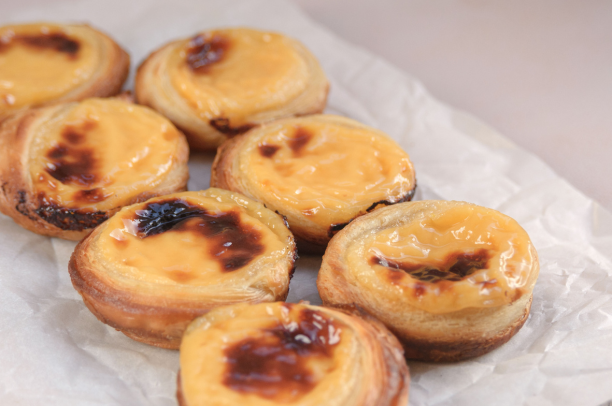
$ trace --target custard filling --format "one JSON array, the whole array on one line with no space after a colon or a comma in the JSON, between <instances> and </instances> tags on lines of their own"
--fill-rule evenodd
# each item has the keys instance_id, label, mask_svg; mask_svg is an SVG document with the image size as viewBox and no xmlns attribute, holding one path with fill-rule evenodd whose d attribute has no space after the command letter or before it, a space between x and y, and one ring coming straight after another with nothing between
<instances>
[{"instance_id":1,"label":"custard filling","mask_svg":"<svg viewBox=\"0 0 612 406\"><path fill-rule=\"evenodd\" d=\"M220 399L226 400L228 405L246 401L252 404L321 404L312 401L325 399L325 393L333 393L339 396L348 390L335 387L339 382L351 386L347 374L354 373L354 357L350 357L355 333L342 322L322 312L301 306L287 303L274 304L237 308L234 316L219 322L212 317L210 322L205 318L197 321L188 328L181 346L181 378L183 395L192 404L203 404Z\"/></svg>"},{"instance_id":2,"label":"custard filling","mask_svg":"<svg viewBox=\"0 0 612 406\"><path fill-rule=\"evenodd\" d=\"M36 127L29 156L30 176L42 207L54 207L84 209L92 211L104 211L123 205L159 184L169 171L178 151L181 134L168 120L146 108L115 99L89 99L80 103L70 104Z\"/></svg>"},{"instance_id":3,"label":"custard filling","mask_svg":"<svg viewBox=\"0 0 612 406\"><path fill-rule=\"evenodd\" d=\"M323 121L311 120L307 122L271 125L265 136L259 139L257 144L246 150L246 158L241 165L241 170L248 178L259 196L265 196L271 204L290 208L306 217L317 225L327 228L331 225L346 222L369 209L377 202L393 203L406 198L415 186L414 171L408 156L392 139L361 127L352 127Z\"/></svg>"},{"instance_id":4,"label":"custard filling","mask_svg":"<svg viewBox=\"0 0 612 406\"><path fill-rule=\"evenodd\" d=\"M364 246L363 253L369 267L379 278L404 291L406 298L415 306L432 313L445 313L469 307L492 307L511 303L521 297L528 285L535 283L533 269L536 258L528 236L516 221L493 210L467 205L454 207L440 213L423 215L418 220L399 226L386 229L369 238Z\"/></svg>"},{"instance_id":5,"label":"custard filling","mask_svg":"<svg viewBox=\"0 0 612 406\"><path fill-rule=\"evenodd\" d=\"M91 79L100 63L100 58L94 43L81 32L84 28L74 27L63 27L50 24L7 25L0 28L0 111L19 108L59 98Z\"/></svg>"},{"instance_id":6,"label":"custard filling","mask_svg":"<svg viewBox=\"0 0 612 406\"><path fill-rule=\"evenodd\" d=\"M194 286L214 285L223 282L229 274L242 270L263 258L272 258L286 252L285 243L265 224L248 214L244 208L236 204L221 202L210 197L176 196L162 197L123 210L111 218L98 240L98 247L121 276L134 280L150 280L160 284L174 284Z\"/></svg>"},{"instance_id":7,"label":"custard filling","mask_svg":"<svg viewBox=\"0 0 612 406\"><path fill-rule=\"evenodd\" d=\"M230 29L206 32L178 43L167 63L167 73L174 88L205 121L212 121L213 126L232 126L247 124L243 117L277 108L294 99L306 89L309 74L306 62L288 39L278 34L262 32L250 29Z\"/></svg>"}]
</instances>

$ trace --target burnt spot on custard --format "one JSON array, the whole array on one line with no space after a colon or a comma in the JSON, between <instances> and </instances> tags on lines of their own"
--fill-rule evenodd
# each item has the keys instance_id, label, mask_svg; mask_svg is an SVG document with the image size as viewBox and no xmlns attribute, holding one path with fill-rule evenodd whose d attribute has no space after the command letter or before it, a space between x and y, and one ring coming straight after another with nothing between
<instances>
[{"instance_id":1,"label":"burnt spot on custard","mask_svg":"<svg viewBox=\"0 0 612 406\"><path fill-rule=\"evenodd\" d=\"M312 359L329 360L328 370L333 369L332 361L335 348L340 340L340 330L337 324L319 312L307 308L299 310L296 321L285 324L278 322L274 325L263 330L261 334L255 337L248 337L225 348L226 366L222 383L231 390L245 394L250 394L280 403L290 403L298 400L315 388L318 383L318 378L308 366L308 361ZM296 311L294 306L286 303L282 305L290 310L292 317Z\"/></svg>"},{"instance_id":2,"label":"burnt spot on custard","mask_svg":"<svg viewBox=\"0 0 612 406\"><path fill-rule=\"evenodd\" d=\"M145 205L144 209L136 211L134 219L137 227L137 235L141 238L149 238L168 231L197 233L205 237L208 241L207 248L211 257L218 261L223 272L229 272L237 270L245 266L265 251L261 233L252 227L241 222L240 217L240 212L234 211L215 213L180 199L174 199L149 203Z\"/></svg>"},{"instance_id":3,"label":"burnt spot on custard","mask_svg":"<svg viewBox=\"0 0 612 406\"><path fill-rule=\"evenodd\" d=\"M222 60L226 54L230 46L230 41L225 37L218 35L211 35L199 34L191 39L188 46L187 51L186 63L193 72L199 74L209 74L210 66Z\"/></svg>"},{"instance_id":4,"label":"burnt spot on custard","mask_svg":"<svg viewBox=\"0 0 612 406\"><path fill-rule=\"evenodd\" d=\"M288 141L288 147L292 150L294 155L297 156L301 155L305 147L313 137L313 134L307 130L301 127L297 127L292 137Z\"/></svg>"},{"instance_id":5,"label":"burnt spot on custard","mask_svg":"<svg viewBox=\"0 0 612 406\"><path fill-rule=\"evenodd\" d=\"M268 158L272 158L280 148L280 146L271 144L260 144L258 147L259 152L261 156Z\"/></svg>"},{"instance_id":6,"label":"burnt spot on custard","mask_svg":"<svg viewBox=\"0 0 612 406\"><path fill-rule=\"evenodd\" d=\"M49 150L46 154L50 161L46 166L45 171L54 178L64 184L69 184L81 187L89 188L99 181L98 164L93 149L78 145L85 141L86 132L96 125L92 122L87 122L81 127L67 126L63 128L61 135L63 140Z\"/></svg>"},{"instance_id":7,"label":"burnt spot on custard","mask_svg":"<svg viewBox=\"0 0 612 406\"><path fill-rule=\"evenodd\" d=\"M460 281L467 277L479 269L488 269L488 262L491 257L491 252L486 249L480 249L473 252L457 252L447 255L441 266L434 266L413 262L397 261L382 257L376 256L371 257L369 261L370 265L378 265L391 269L388 278L393 283L397 283L402 277L404 272L408 274L413 278L423 282L435 283L442 281Z\"/></svg>"},{"instance_id":8,"label":"burnt spot on custard","mask_svg":"<svg viewBox=\"0 0 612 406\"><path fill-rule=\"evenodd\" d=\"M49 49L65 54L72 58L76 57L81 47L80 42L70 37L63 33L51 33L45 34L42 33L34 35L15 35L7 42L0 42L0 52L5 51L11 44L22 44L26 46L40 50Z\"/></svg>"},{"instance_id":9,"label":"burnt spot on custard","mask_svg":"<svg viewBox=\"0 0 612 406\"><path fill-rule=\"evenodd\" d=\"M232 127L228 118L216 118L210 120L209 124L218 131L229 137L231 137L242 134L246 132L255 127L255 124L248 123L237 127Z\"/></svg>"},{"instance_id":10,"label":"burnt spot on custard","mask_svg":"<svg viewBox=\"0 0 612 406\"><path fill-rule=\"evenodd\" d=\"M415 186L403 196L396 200L381 200L374 203L366 209L366 213L372 212L380 206L384 206L411 201L414 196L416 192L416 182ZM331 238L337 233L347 226L353 219L352 219L347 222L331 224L329 228L327 233L329 238Z\"/></svg>"},{"instance_id":11,"label":"burnt spot on custard","mask_svg":"<svg viewBox=\"0 0 612 406\"><path fill-rule=\"evenodd\" d=\"M82 231L94 228L108 219L108 214L103 211L98 211L94 209L83 209L65 208L46 198L44 193L39 193L39 207L35 213L43 220L63 230L72 231Z\"/></svg>"}]
</instances>

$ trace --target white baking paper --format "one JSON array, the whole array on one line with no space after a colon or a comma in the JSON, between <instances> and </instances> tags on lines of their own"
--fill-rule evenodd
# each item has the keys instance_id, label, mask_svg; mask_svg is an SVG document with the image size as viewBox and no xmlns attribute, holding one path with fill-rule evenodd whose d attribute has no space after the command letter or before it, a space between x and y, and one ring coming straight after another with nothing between
<instances>
[{"instance_id":1,"label":"white baking paper","mask_svg":"<svg viewBox=\"0 0 612 406\"><path fill-rule=\"evenodd\" d=\"M332 83L328 111L344 115L386 131L404 147L415 163L419 189L417 199L459 199L497 209L515 218L529 233L540 255L541 267L530 318L520 332L507 344L485 356L455 364L435 365L411 362L410 405L599 405L612 398L612 216L551 171L542 161L517 147L484 124L433 99L420 83L378 58L340 40L311 21L290 3L272 0L164 1L159 0L63 1L32 0L2 4L0 23L36 20L89 23L108 32L130 52L134 67L151 51L170 40L191 35L199 30L224 26L246 26L278 31L302 40L319 59ZM66 265L75 243L38 236L20 228L10 219L0 214L0 405L175 405L175 383L179 353L139 344L101 323L85 307L70 283ZM306 299L318 304L315 280L321 258L303 257L291 284L290 300ZM191 190L208 187L212 156L198 154L191 157Z\"/></svg>"}]
</instances>

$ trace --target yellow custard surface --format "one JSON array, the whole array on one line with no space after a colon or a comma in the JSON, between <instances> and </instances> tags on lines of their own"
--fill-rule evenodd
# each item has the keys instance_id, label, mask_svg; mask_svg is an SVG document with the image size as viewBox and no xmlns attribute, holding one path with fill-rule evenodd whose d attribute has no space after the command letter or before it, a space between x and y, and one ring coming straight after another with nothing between
<instances>
[{"instance_id":1,"label":"yellow custard surface","mask_svg":"<svg viewBox=\"0 0 612 406\"><path fill-rule=\"evenodd\" d=\"M306 89L309 76L308 65L291 40L279 34L263 32L251 29L239 28L210 31L199 34L192 38L179 42L174 48L168 62L165 74L169 77L174 88L198 114L203 119L230 118L232 124L242 124L241 118L263 111L267 111L282 106L299 95Z\"/></svg>"},{"instance_id":2,"label":"yellow custard surface","mask_svg":"<svg viewBox=\"0 0 612 406\"><path fill-rule=\"evenodd\" d=\"M283 121L279 124L269 124L260 136L246 148L240 166L241 172L247 176L256 194L275 207L287 207L320 226L327 228L332 224L345 222L364 212L376 201L396 201L402 198L415 187L414 169L409 157L390 137L354 121L334 116L319 115Z\"/></svg>"},{"instance_id":3,"label":"yellow custard surface","mask_svg":"<svg viewBox=\"0 0 612 406\"><path fill-rule=\"evenodd\" d=\"M0 112L37 104L56 99L78 87L92 78L100 62L100 56L96 49L95 39L90 35L86 35L88 28L76 26L63 26L46 24L11 25L0 27Z\"/></svg>"},{"instance_id":4,"label":"yellow custard surface","mask_svg":"<svg viewBox=\"0 0 612 406\"><path fill-rule=\"evenodd\" d=\"M254 265L279 259L288 252L286 240L287 229L277 231L279 225L269 221L275 214L271 212L257 215L249 212L249 208L239 204L221 194L217 197L214 193L186 192L156 198L124 209L108 220L96 243L98 249L107 262L112 263L114 278L118 280L148 281L156 285L206 286L217 285L231 278L246 280Z\"/></svg>"},{"instance_id":5,"label":"yellow custard surface","mask_svg":"<svg viewBox=\"0 0 612 406\"><path fill-rule=\"evenodd\" d=\"M305 306L278 302L251 306L238 305L215 309L191 324L186 331L180 349L181 389L188 404L233 405L241 404L258 405L286 404L291 405L342 405L360 390L354 387L358 381L353 375L360 368L361 356L354 331L339 319Z\"/></svg>"},{"instance_id":6,"label":"yellow custard surface","mask_svg":"<svg viewBox=\"0 0 612 406\"><path fill-rule=\"evenodd\" d=\"M446 313L470 307L479 308L500 306L514 302L524 294L531 294L539 269L537 255L527 234L515 220L494 210L468 204L455 206L436 212L422 214L419 218L400 226L390 227L367 238L361 249L361 271L357 278L373 279L379 283L393 286L410 305L432 313ZM349 250L347 257L353 266L358 266L354 258L355 253Z\"/></svg>"},{"instance_id":7,"label":"yellow custard surface","mask_svg":"<svg viewBox=\"0 0 612 406\"><path fill-rule=\"evenodd\" d=\"M124 205L136 196L153 188L161 182L169 171L182 144L182 135L168 120L147 108L116 99L94 99L67 104L37 124L29 153L29 165L31 180L41 202L45 204L53 204L66 208L90 208L103 211Z\"/></svg>"}]
</instances>

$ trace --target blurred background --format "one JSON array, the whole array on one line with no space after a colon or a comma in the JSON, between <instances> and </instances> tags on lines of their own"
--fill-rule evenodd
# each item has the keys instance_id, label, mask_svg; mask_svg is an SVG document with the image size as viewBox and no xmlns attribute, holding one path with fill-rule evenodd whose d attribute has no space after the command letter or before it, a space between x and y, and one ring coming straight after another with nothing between
<instances>
[{"instance_id":1,"label":"blurred background","mask_svg":"<svg viewBox=\"0 0 612 406\"><path fill-rule=\"evenodd\" d=\"M612 1L604 0L575 1L557 0L437 0L288 0L298 5L313 19L343 38L380 56L420 80L436 98L475 115L524 148L539 156L577 188L612 211Z\"/></svg>"}]
</instances>

